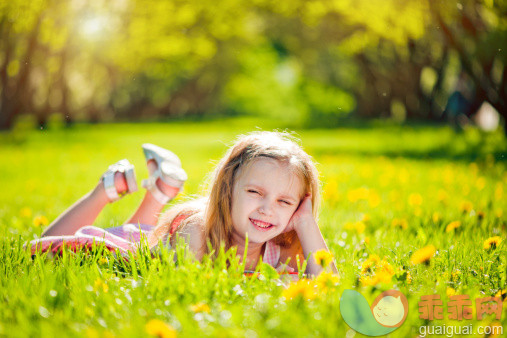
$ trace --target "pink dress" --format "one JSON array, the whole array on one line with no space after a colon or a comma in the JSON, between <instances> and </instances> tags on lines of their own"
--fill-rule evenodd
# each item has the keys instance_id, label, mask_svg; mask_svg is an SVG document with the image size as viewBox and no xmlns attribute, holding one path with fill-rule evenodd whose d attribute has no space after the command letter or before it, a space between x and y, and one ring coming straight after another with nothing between
<instances>
[{"instance_id":1,"label":"pink dress","mask_svg":"<svg viewBox=\"0 0 507 338\"><path fill-rule=\"evenodd\" d=\"M79 229L74 235L64 236L49 236L30 241L29 243L32 255L38 252L50 252L56 255L60 253L62 248L65 247L74 251L90 249L95 245L103 244L110 251L118 251L123 254L136 251L142 239L146 239L150 232L153 230L154 226L142 224L125 224L121 226L105 229L100 228L93 226L86 226ZM274 267L278 265L280 254L280 247L272 241L268 241L265 247L265 251L263 257L263 261ZM170 230L170 234L174 233L182 219L177 217L173 223Z\"/></svg>"}]
</instances>

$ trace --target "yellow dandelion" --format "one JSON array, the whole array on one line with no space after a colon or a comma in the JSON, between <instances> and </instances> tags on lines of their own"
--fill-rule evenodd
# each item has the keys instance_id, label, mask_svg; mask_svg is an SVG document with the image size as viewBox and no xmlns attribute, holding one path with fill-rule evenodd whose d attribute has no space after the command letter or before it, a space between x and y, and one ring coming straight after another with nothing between
<instances>
[{"instance_id":1,"label":"yellow dandelion","mask_svg":"<svg viewBox=\"0 0 507 338\"><path fill-rule=\"evenodd\" d=\"M494 197L495 195L495 200L501 200L503 197L503 187L501 182L498 182L495 188Z\"/></svg>"},{"instance_id":2,"label":"yellow dandelion","mask_svg":"<svg viewBox=\"0 0 507 338\"><path fill-rule=\"evenodd\" d=\"M368 273L373 272L373 267L380 262L380 259L378 255L371 255L362 263L361 270L361 274L365 274Z\"/></svg>"},{"instance_id":3,"label":"yellow dandelion","mask_svg":"<svg viewBox=\"0 0 507 338\"><path fill-rule=\"evenodd\" d=\"M362 217L361 221L365 223L369 222L371 219L370 215L367 214L363 214Z\"/></svg>"},{"instance_id":4,"label":"yellow dandelion","mask_svg":"<svg viewBox=\"0 0 507 338\"><path fill-rule=\"evenodd\" d=\"M108 264L109 261L108 260L106 257L100 257L98 261L99 265L104 265Z\"/></svg>"},{"instance_id":5,"label":"yellow dandelion","mask_svg":"<svg viewBox=\"0 0 507 338\"><path fill-rule=\"evenodd\" d=\"M368 202L371 207L374 208L378 206L380 204L381 200L380 196L374 191L370 191L369 195L368 196Z\"/></svg>"},{"instance_id":6,"label":"yellow dandelion","mask_svg":"<svg viewBox=\"0 0 507 338\"><path fill-rule=\"evenodd\" d=\"M282 291L282 297L288 300L299 298L310 300L315 299L316 295L314 282L307 279L302 279L290 284L287 289Z\"/></svg>"},{"instance_id":7,"label":"yellow dandelion","mask_svg":"<svg viewBox=\"0 0 507 338\"><path fill-rule=\"evenodd\" d=\"M451 287L449 287L446 289L446 293L447 297L450 297L455 295L456 294L456 290Z\"/></svg>"},{"instance_id":8,"label":"yellow dandelion","mask_svg":"<svg viewBox=\"0 0 507 338\"><path fill-rule=\"evenodd\" d=\"M367 235L364 239L364 243L367 245L371 244L370 243L370 239Z\"/></svg>"},{"instance_id":9,"label":"yellow dandelion","mask_svg":"<svg viewBox=\"0 0 507 338\"><path fill-rule=\"evenodd\" d=\"M172 338L177 337L177 333L175 329L173 327L159 319L150 319L145 326L145 330L149 335L154 336L161 338Z\"/></svg>"},{"instance_id":10,"label":"yellow dandelion","mask_svg":"<svg viewBox=\"0 0 507 338\"><path fill-rule=\"evenodd\" d=\"M454 222L450 222L446 227L446 232L450 232L460 227L461 226L461 222L459 221L452 221Z\"/></svg>"},{"instance_id":11,"label":"yellow dandelion","mask_svg":"<svg viewBox=\"0 0 507 338\"><path fill-rule=\"evenodd\" d=\"M360 234L364 232L366 227L366 226L364 222L355 222L354 224L354 228L358 234Z\"/></svg>"},{"instance_id":12,"label":"yellow dandelion","mask_svg":"<svg viewBox=\"0 0 507 338\"><path fill-rule=\"evenodd\" d=\"M391 223L392 227L398 227L402 229L407 229L408 227L408 222L404 219L402 219L394 218Z\"/></svg>"},{"instance_id":13,"label":"yellow dandelion","mask_svg":"<svg viewBox=\"0 0 507 338\"><path fill-rule=\"evenodd\" d=\"M423 263L428 264L431 258L435 255L436 251L436 249L434 245L430 245L415 251L411 257L410 262L414 265Z\"/></svg>"},{"instance_id":14,"label":"yellow dandelion","mask_svg":"<svg viewBox=\"0 0 507 338\"><path fill-rule=\"evenodd\" d=\"M91 327L88 327L84 332L86 337L89 338L99 338L100 336L99 332L95 329Z\"/></svg>"},{"instance_id":15,"label":"yellow dandelion","mask_svg":"<svg viewBox=\"0 0 507 338\"><path fill-rule=\"evenodd\" d=\"M391 276L395 274L394 268L385 260L382 260L380 263L380 265L379 270L386 273L391 275Z\"/></svg>"},{"instance_id":16,"label":"yellow dandelion","mask_svg":"<svg viewBox=\"0 0 507 338\"><path fill-rule=\"evenodd\" d=\"M499 208L497 210L496 208L495 215L497 218L501 218L503 215L503 210Z\"/></svg>"},{"instance_id":17,"label":"yellow dandelion","mask_svg":"<svg viewBox=\"0 0 507 338\"><path fill-rule=\"evenodd\" d=\"M32 210L28 207L23 207L20 211L20 216L24 218L30 218L32 215Z\"/></svg>"},{"instance_id":18,"label":"yellow dandelion","mask_svg":"<svg viewBox=\"0 0 507 338\"><path fill-rule=\"evenodd\" d=\"M328 272L322 272L316 277L315 282L317 289L322 290L320 291L326 292L331 288L338 285L340 281L340 279L339 275Z\"/></svg>"},{"instance_id":19,"label":"yellow dandelion","mask_svg":"<svg viewBox=\"0 0 507 338\"><path fill-rule=\"evenodd\" d=\"M477 217L479 221L482 221L485 217L485 212L481 211L478 211L477 213Z\"/></svg>"},{"instance_id":20,"label":"yellow dandelion","mask_svg":"<svg viewBox=\"0 0 507 338\"><path fill-rule=\"evenodd\" d=\"M412 277L410 271L407 271L406 278L407 284L411 284L412 282Z\"/></svg>"},{"instance_id":21,"label":"yellow dandelion","mask_svg":"<svg viewBox=\"0 0 507 338\"><path fill-rule=\"evenodd\" d=\"M479 191L483 189L484 189L485 185L486 185L486 181L484 177L479 177L475 183L476 187Z\"/></svg>"},{"instance_id":22,"label":"yellow dandelion","mask_svg":"<svg viewBox=\"0 0 507 338\"><path fill-rule=\"evenodd\" d=\"M483 248L486 250L493 249L493 250L497 248L500 244L502 241L501 237L499 236L493 236L495 237L491 237L485 240L483 244Z\"/></svg>"},{"instance_id":23,"label":"yellow dandelion","mask_svg":"<svg viewBox=\"0 0 507 338\"><path fill-rule=\"evenodd\" d=\"M459 278L460 274L461 276L461 271L458 269L453 272L452 272L451 276L451 280L455 282L457 282Z\"/></svg>"},{"instance_id":24,"label":"yellow dandelion","mask_svg":"<svg viewBox=\"0 0 507 338\"><path fill-rule=\"evenodd\" d=\"M48 218L43 215L38 215L40 216L36 216L33 220L33 224L35 227L39 227L48 225L49 223Z\"/></svg>"},{"instance_id":25,"label":"yellow dandelion","mask_svg":"<svg viewBox=\"0 0 507 338\"><path fill-rule=\"evenodd\" d=\"M487 331L491 332L491 334L487 336L493 338L497 337L500 337L500 334L503 333L503 325L498 321L492 321L488 326L488 327Z\"/></svg>"},{"instance_id":26,"label":"yellow dandelion","mask_svg":"<svg viewBox=\"0 0 507 338\"><path fill-rule=\"evenodd\" d=\"M495 297L503 298L501 299L504 300L507 298L507 289L503 289L505 290L499 290L495 295Z\"/></svg>"},{"instance_id":27,"label":"yellow dandelion","mask_svg":"<svg viewBox=\"0 0 507 338\"><path fill-rule=\"evenodd\" d=\"M323 193L325 197L325 200L330 201L335 201L339 198L337 193L338 189L338 184L336 179L327 182Z\"/></svg>"},{"instance_id":28,"label":"yellow dandelion","mask_svg":"<svg viewBox=\"0 0 507 338\"><path fill-rule=\"evenodd\" d=\"M473 207L473 204L469 201L463 201L460 206L460 210L464 213L470 213Z\"/></svg>"},{"instance_id":29,"label":"yellow dandelion","mask_svg":"<svg viewBox=\"0 0 507 338\"><path fill-rule=\"evenodd\" d=\"M360 221L361 222L347 222L344 227L345 229L349 230L353 230L357 232L359 234L363 233L365 230L366 226L364 222Z\"/></svg>"},{"instance_id":30,"label":"yellow dandelion","mask_svg":"<svg viewBox=\"0 0 507 338\"><path fill-rule=\"evenodd\" d=\"M392 275L388 273L383 271L380 271L370 276L361 276L360 281L364 286L374 286L381 283L387 284L391 282L392 276Z\"/></svg>"},{"instance_id":31,"label":"yellow dandelion","mask_svg":"<svg viewBox=\"0 0 507 338\"><path fill-rule=\"evenodd\" d=\"M368 199L369 193L368 189L363 187L361 188L360 188L348 191L347 196L348 200L353 203L358 201L360 200L364 200Z\"/></svg>"},{"instance_id":32,"label":"yellow dandelion","mask_svg":"<svg viewBox=\"0 0 507 338\"><path fill-rule=\"evenodd\" d=\"M441 216L438 212L434 212L432 215L432 221L435 223L439 222L441 218Z\"/></svg>"},{"instance_id":33,"label":"yellow dandelion","mask_svg":"<svg viewBox=\"0 0 507 338\"><path fill-rule=\"evenodd\" d=\"M410 206L419 206L422 204L423 200L421 195L417 193L413 193L409 195L409 197L408 202Z\"/></svg>"},{"instance_id":34,"label":"yellow dandelion","mask_svg":"<svg viewBox=\"0 0 507 338\"><path fill-rule=\"evenodd\" d=\"M376 275L366 276L361 276L359 280L363 286L373 286L378 284L379 283L379 279L377 275L375 274Z\"/></svg>"},{"instance_id":35,"label":"yellow dandelion","mask_svg":"<svg viewBox=\"0 0 507 338\"><path fill-rule=\"evenodd\" d=\"M108 285L105 283L99 278L97 278L94 283L94 289L97 291L101 290L105 293L107 293L109 289Z\"/></svg>"},{"instance_id":36,"label":"yellow dandelion","mask_svg":"<svg viewBox=\"0 0 507 338\"><path fill-rule=\"evenodd\" d=\"M326 267L331 263L333 259L333 255L327 250L319 250L314 253L314 259L317 264L325 268Z\"/></svg>"},{"instance_id":37,"label":"yellow dandelion","mask_svg":"<svg viewBox=\"0 0 507 338\"><path fill-rule=\"evenodd\" d=\"M446 191L442 189L440 189L437 193L437 197L438 201L442 202L442 203L446 201L448 199L448 195Z\"/></svg>"},{"instance_id":38,"label":"yellow dandelion","mask_svg":"<svg viewBox=\"0 0 507 338\"><path fill-rule=\"evenodd\" d=\"M210 307L206 304L201 302L190 306L190 308L193 312L197 313L202 312L210 313L211 312Z\"/></svg>"}]
</instances>

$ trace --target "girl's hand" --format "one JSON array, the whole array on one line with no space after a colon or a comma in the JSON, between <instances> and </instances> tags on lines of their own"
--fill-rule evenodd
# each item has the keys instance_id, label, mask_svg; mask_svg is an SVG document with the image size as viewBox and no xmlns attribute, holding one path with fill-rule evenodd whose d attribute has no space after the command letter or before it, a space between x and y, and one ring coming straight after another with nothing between
<instances>
[{"instance_id":1,"label":"girl's hand","mask_svg":"<svg viewBox=\"0 0 507 338\"><path fill-rule=\"evenodd\" d=\"M281 263L280 262L276 268L275 268L278 273L287 272L294 272L295 270L295 269L285 264Z\"/></svg>"},{"instance_id":2,"label":"girl's hand","mask_svg":"<svg viewBox=\"0 0 507 338\"><path fill-rule=\"evenodd\" d=\"M311 194L307 194L303 199L298 207L292 216L284 232L288 232L294 230L298 231L298 227L307 222L310 221L316 222L313 217L312 209Z\"/></svg>"}]
</instances>

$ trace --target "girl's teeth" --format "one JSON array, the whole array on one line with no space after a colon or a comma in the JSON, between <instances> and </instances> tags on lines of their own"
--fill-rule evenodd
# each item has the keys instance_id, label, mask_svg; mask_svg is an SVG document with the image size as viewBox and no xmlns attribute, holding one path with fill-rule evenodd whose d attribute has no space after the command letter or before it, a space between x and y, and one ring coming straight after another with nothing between
<instances>
[{"instance_id":1,"label":"girl's teeth","mask_svg":"<svg viewBox=\"0 0 507 338\"><path fill-rule=\"evenodd\" d=\"M251 221L255 224L255 225L263 228L267 228L271 226L271 224L267 223L254 220Z\"/></svg>"}]
</instances>

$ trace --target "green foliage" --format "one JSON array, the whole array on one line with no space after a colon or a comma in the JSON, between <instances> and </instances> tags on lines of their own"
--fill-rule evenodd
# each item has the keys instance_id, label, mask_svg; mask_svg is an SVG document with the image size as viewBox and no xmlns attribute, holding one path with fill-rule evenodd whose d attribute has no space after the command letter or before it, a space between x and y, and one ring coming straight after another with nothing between
<instances>
[{"instance_id":1,"label":"green foliage","mask_svg":"<svg viewBox=\"0 0 507 338\"><path fill-rule=\"evenodd\" d=\"M0 4L0 70L2 74L0 89L4 98L1 102L0 128L11 129L20 113L33 114L43 127L52 113L59 113L68 124L75 120L152 119L167 116L238 114L266 116L313 125L337 125L340 116L351 112L364 117L392 116L399 120L399 111L405 111L405 118L439 118L450 94L456 89L456 80L463 71L469 76L467 85L480 94L470 99L474 107L487 99L501 114L505 95L504 82L505 54L502 50L506 38L505 5L498 1L465 1L461 3L387 0L380 3L363 0L327 0L279 2L270 0L250 1L215 1L145 0L108 2L101 0L73 3L44 0L28 2L13 0ZM453 53L459 56L456 60L448 60Z\"/></svg>"}]
</instances>

